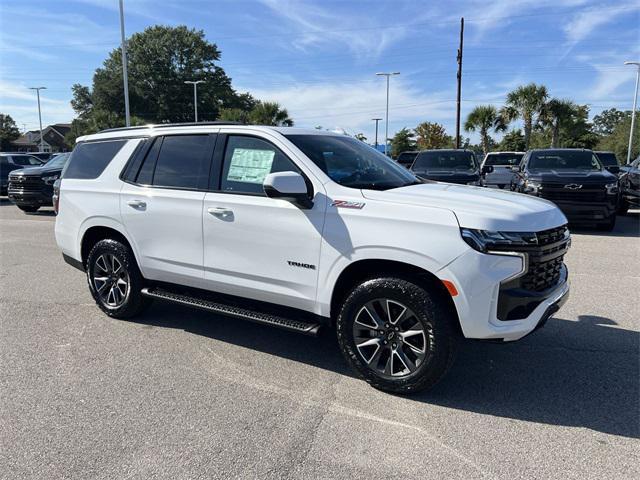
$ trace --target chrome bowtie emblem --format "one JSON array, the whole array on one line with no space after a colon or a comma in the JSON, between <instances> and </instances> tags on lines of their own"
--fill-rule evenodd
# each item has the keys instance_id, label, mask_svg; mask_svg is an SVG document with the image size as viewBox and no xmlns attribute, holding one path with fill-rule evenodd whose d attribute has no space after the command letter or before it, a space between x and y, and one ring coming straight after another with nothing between
<instances>
[{"instance_id":1,"label":"chrome bowtie emblem","mask_svg":"<svg viewBox=\"0 0 640 480\"><path fill-rule=\"evenodd\" d=\"M565 190L566 189L569 189L574 190L581 189L583 185L579 184L566 184L568 185L564 185Z\"/></svg>"}]
</instances>

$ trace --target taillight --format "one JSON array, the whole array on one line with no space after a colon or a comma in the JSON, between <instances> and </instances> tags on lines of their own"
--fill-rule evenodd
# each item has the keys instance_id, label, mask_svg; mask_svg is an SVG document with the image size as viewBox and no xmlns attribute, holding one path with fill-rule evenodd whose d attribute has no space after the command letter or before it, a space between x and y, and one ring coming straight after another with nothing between
<instances>
[{"instance_id":1,"label":"taillight","mask_svg":"<svg viewBox=\"0 0 640 480\"><path fill-rule=\"evenodd\" d=\"M57 215L59 210L60 188L61 179L58 179L54 182L53 187L53 194L52 201L55 214Z\"/></svg>"}]
</instances>

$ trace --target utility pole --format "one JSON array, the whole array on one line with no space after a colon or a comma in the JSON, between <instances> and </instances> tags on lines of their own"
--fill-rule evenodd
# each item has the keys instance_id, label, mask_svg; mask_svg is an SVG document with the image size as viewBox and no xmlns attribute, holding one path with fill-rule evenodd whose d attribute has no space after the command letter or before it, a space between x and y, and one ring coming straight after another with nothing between
<instances>
[{"instance_id":1,"label":"utility pole","mask_svg":"<svg viewBox=\"0 0 640 480\"><path fill-rule=\"evenodd\" d=\"M123 74L124 91L125 111L125 116L126 126L129 127L130 125L130 116L129 99L128 84L127 61L127 57L125 33L124 20L123 0L119 0L120 21L121 33L121 51Z\"/></svg>"},{"instance_id":2,"label":"utility pole","mask_svg":"<svg viewBox=\"0 0 640 480\"><path fill-rule=\"evenodd\" d=\"M390 72L388 73L384 72L380 72L375 74L378 76L386 76L386 107L385 130L385 155L388 155L388 135L389 113L389 80L391 76L398 75L401 73L399 72Z\"/></svg>"},{"instance_id":3,"label":"utility pole","mask_svg":"<svg viewBox=\"0 0 640 480\"><path fill-rule=\"evenodd\" d=\"M631 163L631 156L633 140L634 129L636 109L637 101L638 89L640 78L640 62L624 61L625 65L635 65L637 69L634 95L632 111L631 122L631 126L630 130L627 157L627 164Z\"/></svg>"},{"instance_id":4,"label":"utility pole","mask_svg":"<svg viewBox=\"0 0 640 480\"><path fill-rule=\"evenodd\" d=\"M378 143L378 124L380 120L383 120L380 118L374 118L371 120L375 121L375 147L377 151Z\"/></svg>"},{"instance_id":5,"label":"utility pole","mask_svg":"<svg viewBox=\"0 0 640 480\"><path fill-rule=\"evenodd\" d=\"M205 83L205 81L203 80L200 80L196 81L184 81L185 84L191 84L193 85L194 95L194 103L195 119L195 123L199 122L198 121L198 116L197 95L197 85L201 83Z\"/></svg>"},{"instance_id":6,"label":"utility pole","mask_svg":"<svg viewBox=\"0 0 640 480\"><path fill-rule=\"evenodd\" d=\"M30 87L30 89L35 90L36 90L37 94L38 112L39 117L40 137L40 150L42 153L44 147L43 146L43 133L41 115L41 111L40 96L39 94L40 90L46 89L48 87Z\"/></svg>"},{"instance_id":7,"label":"utility pole","mask_svg":"<svg viewBox=\"0 0 640 480\"><path fill-rule=\"evenodd\" d=\"M456 148L459 149L460 147L460 136L461 92L462 70L463 46L464 24L464 19L462 16L460 27L460 37L459 48L457 54L457 61L458 65L457 76L457 104L456 108L457 112L456 121Z\"/></svg>"}]
</instances>

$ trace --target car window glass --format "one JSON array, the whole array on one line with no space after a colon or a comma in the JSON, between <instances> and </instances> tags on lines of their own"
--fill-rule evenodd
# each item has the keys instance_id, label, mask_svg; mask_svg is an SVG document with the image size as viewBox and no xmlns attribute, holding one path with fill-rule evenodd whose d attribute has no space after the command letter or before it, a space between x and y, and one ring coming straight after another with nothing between
<instances>
[{"instance_id":1,"label":"car window glass","mask_svg":"<svg viewBox=\"0 0 640 480\"><path fill-rule=\"evenodd\" d=\"M264 194L263 183L266 176L271 173L289 171L300 172L293 162L276 147L269 142L255 137L230 135L228 138L224 158L221 186L222 191L258 194Z\"/></svg>"},{"instance_id":2,"label":"car window glass","mask_svg":"<svg viewBox=\"0 0 640 480\"><path fill-rule=\"evenodd\" d=\"M65 167L63 174L63 178L80 179L95 179L102 173L114 157L127 142L127 140L111 140L109 141L91 142L78 144L72 153Z\"/></svg>"},{"instance_id":3,"label":"car window glass","mask_svg":"<svg viewBox=\"0 0 640 480\"><path fill-rule=\"evenodd\" d=\"M207 159L208 155L209 135L176 135L164 137L154 171L152 184L156 186L171 187L187 189L196 189L204 186L201 182L205 176L205 164L209 165Z\"/></svg>"},{"instance_id":4,"label":"car window glass","mask_svg":"<svg viewBox=\"0 0 640 480\"><path fill-rule=\"evenodd\" d=\"M152 146L146 156L144 162L140 168L135 181L140 184L145 185L151 185L153 177L153 173L160 148L162 141L162 137L158 137L160 138L156 138Z\"/></svg>"},{"instance_id":5,"label":"car window glass","mask_svg":"<svg viewBox=\"0 0 640 480\"><path fill-rule=\"evenodd\" d=\"M17 165L24 166L38 166L42 164L42 161L41 161L35 157L31 156L23 155L12 155L12 162Z\"/></svg>"},{"instance_id":6,"label":"car window glass","mask_svg":"<svg viewBox=\"0 0 640 480\"><path fill-rule=\"evenodd\" d=\"M511 166L518 165L522 159L523 154L489 154L486 159L484 163L485 166Z\"/></svg>"}]
</instances>

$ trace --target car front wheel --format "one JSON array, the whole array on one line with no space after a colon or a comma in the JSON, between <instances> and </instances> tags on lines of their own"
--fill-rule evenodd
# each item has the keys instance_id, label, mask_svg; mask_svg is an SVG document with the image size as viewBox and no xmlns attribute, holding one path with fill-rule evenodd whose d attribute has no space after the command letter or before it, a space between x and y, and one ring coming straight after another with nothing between
<instances>
[{"instance_id":1,"label":"car front wheel","mask_svg":"<svg viewBox=\"0 0 640 480\"><path fill-rule=\"evenodd\" d=\"M450 315L440 299L412 281L399 278L376 278L364 282L353 289L345 301L337 319L337 334L342 353L355 371L375 388L396 393L408 393L431 388L443 377L453 363L458 339Z\"/></svg>"}]
</instances>

